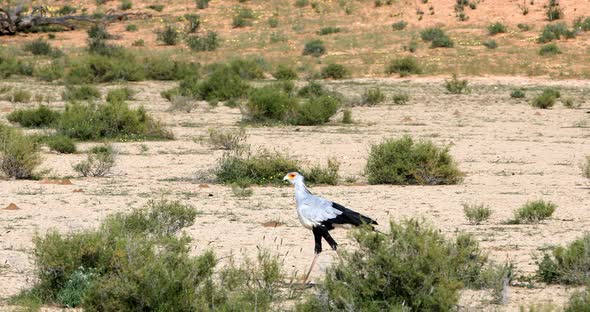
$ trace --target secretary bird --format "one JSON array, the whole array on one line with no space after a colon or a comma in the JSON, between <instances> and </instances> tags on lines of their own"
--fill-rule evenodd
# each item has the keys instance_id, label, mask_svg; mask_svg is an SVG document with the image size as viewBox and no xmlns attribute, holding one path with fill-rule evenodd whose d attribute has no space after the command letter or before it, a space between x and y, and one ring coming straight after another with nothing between
<instances>
[{"instance_id":1,"label":"secretary bird","mask_svg":"<svg viewBox=\"0 0 590 312\"><path fill-rule=\"evenodd\" d=\"M311 265L302 283L306 283L318 257L322 250L322 239L323 237L333 250L336 250L338 245L328 232L338 226L358 226L363 224L367 224L372 227L378 223L372 219L332 201L313 195L307 188L304 183L304 178L299 172L289 172L283 179L294 185L295 191L295 198L297 206L297 211L300 222L305 227L312 230L315 242L315 254Z\"/></svg>"}]
</instances>

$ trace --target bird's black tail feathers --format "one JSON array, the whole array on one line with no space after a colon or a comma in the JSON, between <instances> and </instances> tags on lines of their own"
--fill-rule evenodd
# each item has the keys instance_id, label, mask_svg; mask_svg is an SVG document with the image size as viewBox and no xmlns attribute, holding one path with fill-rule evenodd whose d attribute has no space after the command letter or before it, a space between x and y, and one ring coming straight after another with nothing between
<instances>
[{"instance_id":1,"label":"bird's black tail feathers","mask_svg":"<svg viewBox=\"0 0 590 312\"><path fill-rule=\"evenodd\" d=\"M332 207L342 212L343 213L330 221L335 224L350 224L355 226L359 226L365 224L370 225L374 229L373 225L378 225L378 223L374 220L357 212L347 208L337 203L332 203Z\"/></svg>"}]
</instances>

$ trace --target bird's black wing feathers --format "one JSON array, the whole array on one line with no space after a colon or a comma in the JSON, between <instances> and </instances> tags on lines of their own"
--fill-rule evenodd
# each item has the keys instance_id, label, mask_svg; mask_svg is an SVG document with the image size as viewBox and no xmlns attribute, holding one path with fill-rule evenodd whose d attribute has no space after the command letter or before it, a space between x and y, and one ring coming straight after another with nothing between
<instances>
[{"instance_id":1,"label":"bird's black wing feathers","mask_svg":"<svg viewBox=\"0 0 590 312\"><path fill-rule=\"evenodd\" d=\"M342 212L342 213L335 218L329 219L322 222L322 224L329 230L333 229L335 224L350 224L356 226L364 224L375 225L379 224L374 220L357 212L347 208L337 203L332 202L332 207Z\"/></svg>"}]
</instances>

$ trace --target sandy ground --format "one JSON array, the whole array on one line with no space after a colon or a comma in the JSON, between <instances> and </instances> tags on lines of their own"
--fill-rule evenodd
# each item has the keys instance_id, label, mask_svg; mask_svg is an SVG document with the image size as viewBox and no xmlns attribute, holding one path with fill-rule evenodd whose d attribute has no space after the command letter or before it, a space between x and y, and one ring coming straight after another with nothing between
<instances>
[{"instance_id":1,"label":"sandy ground","mask_svg":"<svg viewBox=\"0 0 590 312\"><path fill-rule=\"evenodd\" d=\"M330 156L341 162L341 176L357 178L353 185L313 187L313 192L371 216L380 222L380 230L387 231L387 221L411 217L424 218L450 237L461 231L473 233L493 260L512 261L517 265L517 275L533 274L540 249L551 244L565 244L579 237L590 228L590 182L581 176L580 165L585 155L590 154L590 81L549 81L525 78L488 77L471 79L471 93L464 95L446 94L442 78L399 79L328 82L329 86L351 98L360 96L366 87L379 85L388 96L398 92L407 92L411 97L409 105L397 106L388 102L372 107L353 107L354 125L330 124L318 127L248 127L248 143L255 147L266 147L294 157L304 164L325 163ZM204 139L208 128L235 128L241 117L239 110L221 106L213 108L202 102L192 113L167 112L167 103L158 93L174 84L147 82L129 85L139 92L132 106L143 105L174 132L177 140L166 142L123 142L114 144L119 153L114 175L104 178L71 178L72 185L45 184L39 181L0 181L0 209L15 203L19 210L0 210L0 298L5 299L32 285L34 278L34 265L31 257L32 237L54 228L64 233L94 227L109 214L143 206L150 199L166 198L178 200L191 205L201 212L195 225L186 230L192 238L195 254L212 248L220 258L231 253L255 254L258 247L268 248L284 258L286 272L304 272L313 256L313 238L310 232L299 225L291 187L255 187L253 196L242 199L234 196L230 187L198 181L195 173L213 168L224 151L216 150ZM451 145L451 152L466 175L463 184L451 186L367 186L363 172L370 145L389 137L398 137L404 134ZM522 305L545 302L561 305L573 290L562 286L549 286L535 282L532 287L510 287L510 303L506 306L489 305L486 291L465 291L460 302L469 310L492 310L515 311ZM537 225L504 225L514 210L529 200L540 198L551 201L559 205L552 219ZM534 109L528 104L531 97L544 85L559 86L563 97L571 97L583 106L579 109L566 109L560 104L549 110ZM86 157L84 151L94 143L79 144L79 155L59 155L46 150L43 167L51 170L53 176L75 176L72 165ZM463 216L462 203L485 203L495 211L488 222L477 226L468 224ZM51 92L58 98L62 87L30 81L5 83L38 92ZM329 251L323 253L312 278L318 280L334 255ZM525 100L512 100L508 94L515 85L530 88ZM33 106L0 101L0 118L16 107ZM345 231L336 230L334 236L344 249L351 243ZM285 225L272 228L263 226L266 221L282 221ZM63 102L55 101L50 106L63 107ZM103 92L114 86L102 86Z\"/></svg>"}]
</instances>

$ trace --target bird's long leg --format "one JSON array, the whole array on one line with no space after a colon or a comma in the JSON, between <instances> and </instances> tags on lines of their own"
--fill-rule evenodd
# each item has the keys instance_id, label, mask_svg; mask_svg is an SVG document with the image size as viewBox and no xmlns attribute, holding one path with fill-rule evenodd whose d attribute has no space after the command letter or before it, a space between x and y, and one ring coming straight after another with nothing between
<instances>
[{"instance_id":1,"label":"bird's long leg","mask_svg":"<svg viewBox=\"0 0 590 312\"><path fill-rule=\"evenodd\" d=\"M316 253L314 257L310 267L303 281L303 285L306 285L310 275L316 262L318 257L319 257L319 253Z\"/></svg>"}]
</instances>

